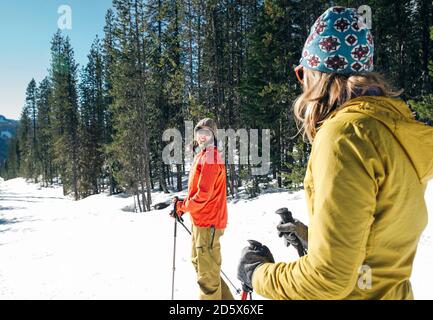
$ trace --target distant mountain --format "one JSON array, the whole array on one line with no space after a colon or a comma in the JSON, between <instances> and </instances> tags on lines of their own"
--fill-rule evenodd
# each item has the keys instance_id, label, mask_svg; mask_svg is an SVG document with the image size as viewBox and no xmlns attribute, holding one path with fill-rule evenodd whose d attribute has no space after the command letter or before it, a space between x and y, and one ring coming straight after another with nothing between
<instances>
[{"instance_id":1,"label":"distant mountain","mask_svg":"<svg viewBox=\"0 0 433 320\"><path fill-rule=\"evenodd\" d=\"M8 142L9 140L16 135L16 130L18 126L18 121L14 120L8 119L2 115L0 115L0 163L1 163L7 158Z\"/></svg>"}]
</instances>

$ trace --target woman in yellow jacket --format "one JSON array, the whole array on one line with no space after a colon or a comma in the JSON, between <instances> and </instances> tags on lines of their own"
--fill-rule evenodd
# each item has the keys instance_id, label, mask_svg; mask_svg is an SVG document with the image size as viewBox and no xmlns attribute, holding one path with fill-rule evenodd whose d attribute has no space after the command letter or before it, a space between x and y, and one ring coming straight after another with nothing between
<instances>
[{"instance_id":1,"label":"woman in yellow jacket","mask_svg":"<svg viewBox=\"0 0 433 320\"><path fill-rule=\"evenodd\" d=\"M416 121L408 106L398 97L399 92L393 92L380 75L373 73L373 41L371 33L362 23L354 8L332 7L317 19L305 44L300 64L296 69L297 75L302 84L303 92L294 104L295 115L302 125L303 134L313 143L304 183L309 213L308 244L308 254L291 263L273 263L272 256L267 248L244 249L238 271L243 281L260 295L273 299L414 299L409 278L420 236L427 223L427 212L424 196L427 183L433 176L433 128Z\"/></svg>"}]
</instances>

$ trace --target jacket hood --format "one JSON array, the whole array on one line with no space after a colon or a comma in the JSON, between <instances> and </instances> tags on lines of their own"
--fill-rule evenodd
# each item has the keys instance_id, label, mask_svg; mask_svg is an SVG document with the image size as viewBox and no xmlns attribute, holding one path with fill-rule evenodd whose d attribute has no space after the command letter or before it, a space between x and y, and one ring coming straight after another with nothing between
<instances>
[{"instance_id":1,"label":"jacket hood","mask_svg":"<svg viewBox=\"0 0 433 320\"><path fill-rule=\"evenodd\" d=\"M424 183L433 178L433 127L427 125L415 120L415 118L407 104L402 99L382 96L362 96L350 100L343 104L336 114L342 112L356 112L366 114L376 119L385 125L389 129L405 151L417 173L419 180Z\"/></svg>"}]
</instances>

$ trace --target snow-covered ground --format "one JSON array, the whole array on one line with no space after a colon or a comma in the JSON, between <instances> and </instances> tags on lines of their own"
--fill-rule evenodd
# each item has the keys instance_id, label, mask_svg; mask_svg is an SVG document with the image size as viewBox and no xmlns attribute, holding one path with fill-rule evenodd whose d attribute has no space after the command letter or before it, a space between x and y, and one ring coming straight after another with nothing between
<instances>
[{"instance_id":1,"label":"snow-covered ground","mask_svg":"<svg viewBox=\"0 0 433 320\"><path fill-rule=\"evenodd\" d=\"M5 182L0 179L0 299L171 299L172 260L173 256L173 220L168 217L169 208L147 213L126 212L121 209L133 205L132 198L102 194L76 202L64 197L60 187L42 189L19 178ZM275 228L280 218L273 212L281 207L288 207L299 220L308 221L303 191L294 193L282 192L268 192L253 200L232 200L229 204L229 225L222 239L223 270L237 286L236 271L240 251L247 244L246 239L255 239L268 245L277 261L288 261L298 258L293 248L285 248L283 242L276 234ZM413 288L416 299L433 299L433 224L429 224L422 237L416 258L412 279ZM198 294L194 271L190 261L190 235L179 225L177 241L175 299L196 299ZM429 212L433 214L433 183L429 184L426 195ZM166 201L169 197L162 193L153 193L154 203ZM187 216L186 225L191 226Z\"/></svg>"}]
</instances>

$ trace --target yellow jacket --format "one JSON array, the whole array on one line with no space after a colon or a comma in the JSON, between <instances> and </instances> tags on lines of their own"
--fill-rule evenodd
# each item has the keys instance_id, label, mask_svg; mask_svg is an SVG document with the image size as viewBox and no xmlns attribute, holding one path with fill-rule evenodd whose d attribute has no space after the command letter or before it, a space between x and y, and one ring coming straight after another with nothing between
<instances>
[{"instance_id":1,"label":"yellow jacket","mask_svg":"<svg viewBox=\"0 0 433 320\"><path fill-rule=\"evenodd\" d=\"M409 280L419 238L427 223L427 211L424 197L427 181L433 177L433 128L416 121L407 105L400 99L384 97L363 96L348 101L322 124L314 141L304 182L309 213L309 250L307 255L292 263L269 263L261 266L253 273L253 287L258 294L273 299L413 299L411 285Z\"/></svg>"}]
</instances>

